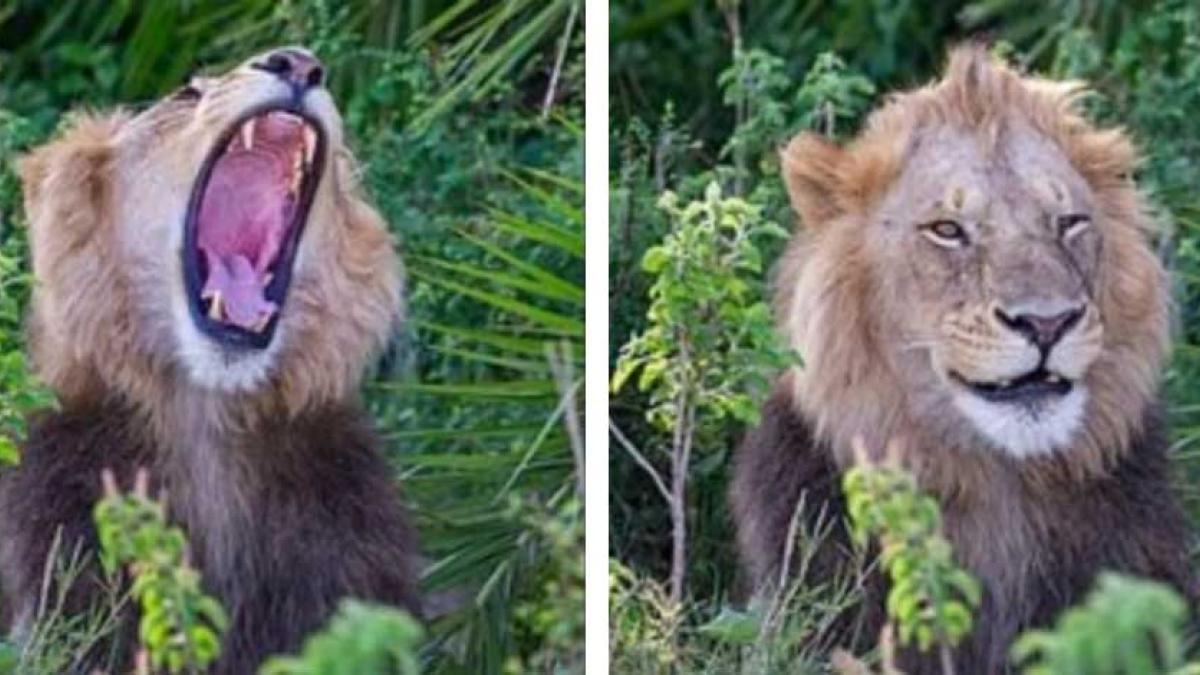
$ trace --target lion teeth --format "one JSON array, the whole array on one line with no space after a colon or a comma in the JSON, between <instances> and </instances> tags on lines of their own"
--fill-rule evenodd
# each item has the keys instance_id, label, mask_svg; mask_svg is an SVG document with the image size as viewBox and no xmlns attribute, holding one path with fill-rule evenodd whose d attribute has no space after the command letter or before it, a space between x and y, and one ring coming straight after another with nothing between
<instances>
[{"instance_id":1,"label":"lion teeth","mask_svg":"<svg viewBox=\"0 0 1200 675\"><path fill-rule=\"evenodd\" d=\"M255 119L252 118L244 123L241 129L241 134L244 148L247 150L253 150L254 134L254 127Z\"/></svg>"},{"instance_id":2,"label":"lion teeth","mask_svg":"<svg viewBox=\"0 0 1200 675\"><path fill-rule=\"evenodd\" d=\"M1060 376L1053 374L1047 375L1047 382L1052 384L1056 384L1061 383L1062 379Z\"/></svg>"},{"instance_id":3,"label":"lion teeth","mask_svg":"<svg viewBox=\"0 0 1200 675\"><path fill-rule=\"evenodd\" d=\"M306 125L303 130L304 154L305 164L310 167L314 163L317 141L315 131L310 127Z\"/></svg>"},{"instance_id":4,"label":"lion teeth","mask_svg":"<svg viewBox=\"0 0 1200 675\"><path fill-rule=\"evenodd\" d=\"M219 290L214 290L208 295L211 295L211 303L209 307L208 316L211 319L215 321L221 321L223 318L223 305L221 293Z\"/></svg>"},{"instance_id":5,"label":"lion teeth","mask_svg":"<svg viewBox=\"0 0 1200 675\"><path fill-rule=\"evenodd\" d=\"M303 176L302 161L301 156L298 152L293 158L293 162L291 174L291 183L290 190L294 193L298 193Z\"/></svg>"},{"instance_id":6,"label":"lion teeth","mask_svg":"<svg viewBox=\"0 0 1200 675\"><path fill-rule=\"evenodd\" d=\"M1012 380L1001 380L998 385L999 387L1006 388L1011 386L1012 384Z\"/></svg>"},{"instance_id":7,"label":"lion teeth","mask_svg":"<svg viewBox=\"0 0 1200 675\"><path fill-rule=\"evenodd\" d=\"M261 315L257 322L250 329L257 333L261 333L265 328L270 319L270 313L265 314Z\"/></svg>"}]
</instances>

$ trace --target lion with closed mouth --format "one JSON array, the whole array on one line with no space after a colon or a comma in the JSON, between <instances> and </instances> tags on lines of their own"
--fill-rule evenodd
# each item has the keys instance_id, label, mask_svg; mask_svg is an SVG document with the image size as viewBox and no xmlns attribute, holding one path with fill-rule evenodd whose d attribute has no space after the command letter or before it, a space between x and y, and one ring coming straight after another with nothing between
<instances>
[{"instance_id":1,"label":"lion with closed mouth","mask_svg":"<svg viewBox=\"0 0 1200 675\"><path fill-rule=\"evenodd\" d=\"M101 470L110 469L126 489L143 467L166 497L169 516L188 530L191 559L230 614L231 623L215 673L248 674L268 654L295 650L306 634L320 627L345 595L390 603L418 612L414 535L399 501L394 478L355 394L365 367L395 329L401 313L401 269L383 219L362 198L336 107L324 86L324 68L310 52L292 46L259 55L220 77L198 78L142 113L81 116L57 139L31 153L21 164L35 285L28 325L35 372L56 392L62 408L36 418L19 467L0 478L0 571L6 612L18 635L28 631L38 615L40 586L55 538L63 551L96 544L90 513L101 492ZM86 575L70 590L70 611L84 611L99 583Z\"/></svg>"},{"instance_id":2,"label":"lion with closed mouth","mask_svg":"<svg viewBox=\"0 0 1200 675\"><path fill-rule=\"evenodd\" d=\"M782 171L805 230L795 235L778 273L776 310L782 332L805 358L805 365L786 374L738 453L731 491L742 561L758 588L780 582L791 517L801 499L806 520L843 512L838 476L853 460L856 440L875 450L895 443L906 466L943 505L946 533L960 561L982 581L985 590L974 633L957 652L959 673L1006 673L1009 646L1020 630L1046 624L1085 593L1099 570L1110 569L1166 580L1194 597L1194 581L1188 566L1189 528L1172 494L1157 388L1168 334L1168 283L1146 240L1151 225L1131 177L1136 154L1121 130L1096 128L1077 113L1078 85L1021 76L973 45L954 50L943 80L896 96L870 116L861 134L844 147L805 133L782 152ZM817 578L844 563L843 538L825 543ZM866 600L867 623L877 628L882 620L882 582L875 581ZM909 673L941 672L938 663L907 653L900 664Z\"/></svg>"}]
</instances>

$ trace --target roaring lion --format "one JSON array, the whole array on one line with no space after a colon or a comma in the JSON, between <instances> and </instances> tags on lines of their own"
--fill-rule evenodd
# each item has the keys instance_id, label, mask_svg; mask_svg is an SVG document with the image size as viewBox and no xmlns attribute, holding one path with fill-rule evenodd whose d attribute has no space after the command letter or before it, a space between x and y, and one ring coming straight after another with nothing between
<instances>
[{"instance_id":1,"label":"roaring lion","mask_svg":"<svg viewBox=\"0 0 1200 675\"><path fill-rule=\"evenodd\" d=\"M165 495L169 516L188 531L190 559L231 616L222 656L210 672L237 675L253 672L266 655L297 649L303 636L321 626L344 595L394 604L418 613L415 535L402 508L394 478L356 395L365 367L396 329L401 312L401 268L383 219L364 201L322 66L308 50L284 47L255 57L225 75L197 79L141 113L80 116L61 137L27 155L21 166L35 280L28 331L35 370L57 395L61 408L35 419L19 467L0 478L0 568L5 610L17 635L26 635L39 616L51 551L93 550L97 544L91 516L106 468L128 489L140 468L150 472L153 492ZM68 611L83 611L93 600L100 582L92 568L70 590Z\"/></svg>"},{"instance_id":2,"label":"roaring lion","mask_svg":"<svg viewBox=\"0 0 1200 675\"><path fill-rule=\"evenodd\" d=\"M795 571L782 569L791 521L799 503L810 526L822 515L843 514L838 475L853 462L855 438L870 448L900 447L901 460L943 508L945 530L959 560L983 582L984 596L972 636L957 650L958 673L1005 673L1010 643L1021 630L1050 622L1061 609L1080 600L1099 571L1107 568L1164 580L1195 598L1188 562L1189 527L1171 490L1157 383L1168 337L1168 283L1147 242L1151 224L1131 176L1137 156L1124 132L1094 127L1077 111L1080 85L1021 76L974 45L956 49L940 82L896 95L871 115L860 135L844 147L804 133L782 151L782 168L792 203L803 222L778 270L776 311L782 331L806 362L784 376L737 456L730 494L744 567L758 588L781 582ZM844 530L827 541L817 557L820 577L844 562ZM882 618L882 583L868 583L867 620L877 628ZM941 672L939 665L910 652L900 660L908 673Z\"/></svg>"}]
</instances>

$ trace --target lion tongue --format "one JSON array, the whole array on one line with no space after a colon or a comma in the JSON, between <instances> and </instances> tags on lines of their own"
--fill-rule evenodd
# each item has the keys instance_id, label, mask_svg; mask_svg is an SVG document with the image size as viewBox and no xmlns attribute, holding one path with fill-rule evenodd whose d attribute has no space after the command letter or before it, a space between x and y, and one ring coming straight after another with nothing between
<instances>
[{"instance_id":1,"label":"lion tongue","mask_svg":"<svg viewBox=\"0 0 1200 675\"><path fill-rule=\"evenodd\" d=\"M289 191L288 168L282 156L267 144L261 149L232 151L221 157L214 167L202 200L197 222L198 245L208 263L208 274L201 296L218 305L215 311L210 311L214 318L251 330L260 330L277 309L276 304L266 299L265 289L270 280L268 269L279 251L295 200Z\"/></svg>"}]
</instances>

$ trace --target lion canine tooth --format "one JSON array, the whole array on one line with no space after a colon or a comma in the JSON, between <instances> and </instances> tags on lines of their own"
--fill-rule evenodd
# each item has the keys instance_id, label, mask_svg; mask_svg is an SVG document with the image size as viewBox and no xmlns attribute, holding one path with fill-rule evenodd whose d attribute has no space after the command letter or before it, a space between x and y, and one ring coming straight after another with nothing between
<instances>
[{"instance_id":1,"label":"lion canine tooth","mask_svg":"<svg viewBox=\"0 0 1200 675\"><path fill-rule=\"evenodd\" d=\"M293 193L298 193L303 176L302 162L299 152L294 156L291 174L292 174L290 189Z\"/></svg>"},{"instance_id":2,"label":"lion canine tooth","mask_svg":"<svg viewBox=\"0 0 1200 675\"><path fill-rule=\"evenodd\" d=\"M315 131L310 126L305 125L303 130L304 154L306 164L311 167L314 160L317 142Z\"/></svg>"},{"instance_id":3,"label":"lion canine tooth","mask_svg":"<svg viewBox=\"0 0 1200 675\"><path fill-rule=\"evenodd\" d=\"M222 321L223 305L221 293L219 290L215 290L210 293L212 298L208 313L209 318L216 321Z\"/></svg>"},{"instance_id":4,"label":"lion canine tooth","mask_svg":"<svg viewBox=\"0 0 1200 675\"><path fill-rule=\"evenodd\" d=\"M255 118L251 118L244 123L241 130L243 145L246 150L250 150L253 149L254 134L254 128Z\"/></svg>"}]
</instances>

